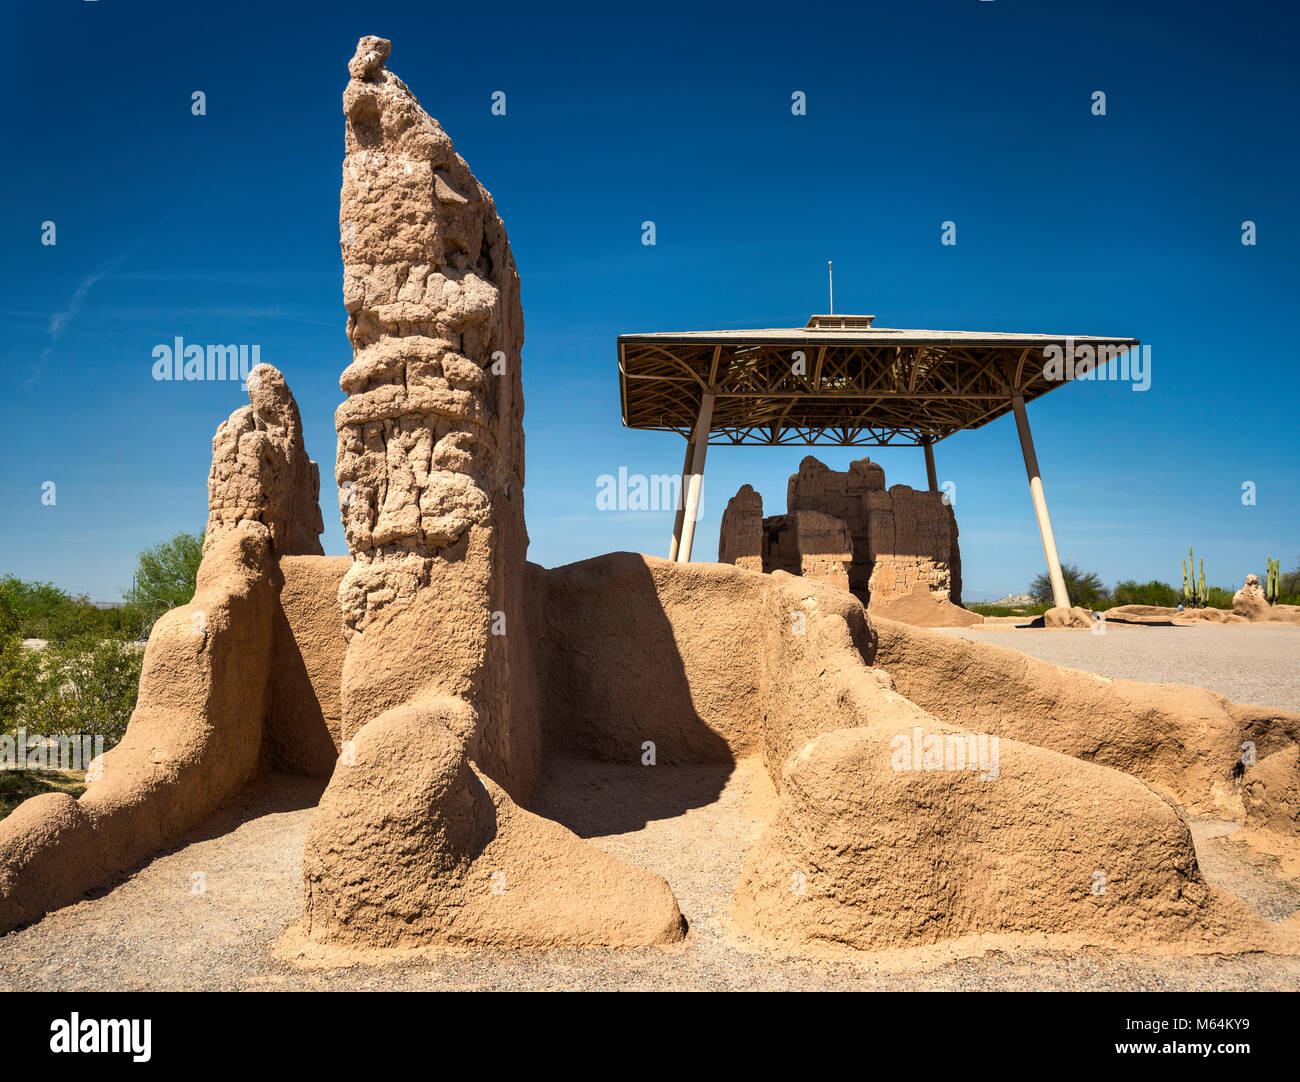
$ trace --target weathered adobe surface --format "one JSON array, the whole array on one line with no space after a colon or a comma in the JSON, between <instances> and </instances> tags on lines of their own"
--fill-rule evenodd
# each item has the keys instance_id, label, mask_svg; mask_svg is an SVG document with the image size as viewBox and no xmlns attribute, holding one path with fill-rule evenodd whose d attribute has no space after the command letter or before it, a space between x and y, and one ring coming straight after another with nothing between
<instances>
[{"instance_id":1,"label":"weathered adobe surface","mask_svg":"<svg viewBox=\"0 0 1300 1082\"><path fill-rule=\"evenodd\" d=\"M352 561L346 557L284 556L279 561L282 583L275 620L264 750L267 767L285 773L327 779L333 771L342 741L341 678L346 646L338 603L338 588Z\"/></svg>"},{"instance_id":2,"label":"weathered adobe surface","mask_svg":"<svg viewBox=\"0 0 1300 1082\"><path fill-rule=\"evenodd\" d=\"M945 721L1022 740L1129 773L1166 792L1186 808L1199 814L1240 817L1243 813L1238 775L1244 741L1254 741L1262 756L1300 741L1300 714L1274 708L1236 703L1205 689L1170 684L1156 685L1122 680L1055 666L1004 647L932 634L891 621L875 619L878 644L871 661L891 674L900 692Z\"/></svg>"},{"instance_id":3,"label":"weathered adobe surface","mask_svg":"<svg viewBox=\"0 0 1300 1082\"><path fill-rule=\"evenodd\" d=\"M337 743L345 749L312 824L304 861L305 937L350 956L375 948L467 944L520 947L639 946L679 940L683 922L663 879L615 860L523 807L544 748L638 764L649 740L663 763L761 756L780 793L776 816L750 853L735 897L735 922L754 937L795 949L908 947L977 936L1166 950L1295 949L1282 932L1206 886L1174 799L1192 810L1242 811L1233 777L1242 742L1253 741L1263 758L1251 807L1286 807L1300 715L1231 703L1198 689L1132 684L1051 667L1012 652L872 619L852 594L807 578L617 554L551 571L524 566L517 280L496 212L435 124L383 65L387 42L362 39L345 100L350 129L343 198L348 307L357 360L343 376L348 400L337 415L350 562L276 553L267 506L234 516L205 557L195 604L166 615L154 631L131 730L81 802L53 795L28 802L0 826L0 929L40 914L145 857L235 792L260 761L289 759L296 732L314 734L295 765L313 771ZM995 778L963 764L898 759L897 740L918 733L958 748L982 734L1000 739ZM514 360L490 381L455 386L458 363L487 348ZM267 705L310 695L316 704L267 719ZM327 600L336 589L344 617L331 631ZM465 456L434 457L447 436ZM462 292L478 297L463 325ZM406 293L412 275L435 289Z\"/></svg>"},{"instance_id":4,"label":"weathered adobe surface","mask_svg":"<svg viewBox=\"0 0 1300 1082\"><path fill-rule=\"evenodd\" d=\"M359 42L343 101L347 132L341 203L345 303L355 358L339 381L348 398L336 412L339 487L352 562L338 589L348 643L341 681L342 731L350 753L336 770L310 827L304 861L304 935L315 942L361 950L466 943L524 946L638 946L680 939L684 929L674 898L662 878L609 857L558 825L518 807L541 775L541 735L524 608L522 313L515 262L492 199L403 82L385 69L390 43L372 36Z\"/></svg>"},{"instance_id":5,"label":"weathered adobe surface","mask_svg":"<svg viewBox=\"0 0 1300 1082\"><path fill-rule=\"evenodd\" d=\"M757 571L763 571L764 528L762 496L750 485L745 483L729 501L723 512L720 525L718 562Z\"/></svg>"},{"instance_id":6,"label":"weathered adobe surface","mask_svg":"<svg viewBox=\"0 0 1300 1082\"><path fill-rule=\"evenodd\" d=\"M1254 575L1249 575L1245 586L1234 595L1234 609L1230 611L1213 608L1186 608L1182 610L1172 607L1141 605L1118 606L1105 611L1107 621L1144 624L1169 624L1188 625L1206 623L1226 624L1273 623L1300 625L1300 606L1268 603Z\"/></svg>"},{"instance_id":7,"label":"weathered adobe surface","mask_svg":"<svg viewBox=\"0 0 1300 1082\"><path fill-rule=\"evenodd\" d=\"M1175 795L1191 810L1240 813L1232 776L1239 744L1252 738L1264 749L1294 747L1297 715L1231 703L1200 689L1131 684L1046 665L1012 652L873 619L850 594L804 578L618 553L551 570L528 567L528 618L548 750L640 766L648 740L661 764L761 757L781 794L776 816L747 859L732 915L755 941L811 952L999 942L1186 952L1294 949L1286 934L1204 883ZM895 770L895 741L918 730L942 738L999 734L998 777L987 781L972 769ZM460 891L470 912L438 927L433 942L516 944L514 918L476 891ZM548 908L525 890L520 918L529 942L563 944L541 931ZM377 944L427 945L434 915L412 909L410 919L421 934L394 936L379 922ZM406 804L383 790L367 833L380 837L390 808ZM423 805L438 808L466 788L433 781ZM413 863L460 849L416 842L405 855ZM635 943L602 918L586 928L610 942ZM488 799L479 792L478 814L467 809L452 821L472 833ZM485 790L508 819L519 810L485 779ZM376 925L361 908L346 919L373 936ZM515 860L510 876L547 872ZM479 870L437 869L438 877L483 875ZM568 920L591 919L581 906L563 911ZM374 778L347 773L374 796Z\"/></svg>"},{"instance_id":8,"label":"weathered adobe surface","mask_svg":"<svg viewBox=\"0 0 1300 1082\"><path fill-rule=\"evenodd\" d=\"M1279 871L1286 877L1300 880L1300 746L1294 745L1268 755L1245 767L1243 781L1243 798L1246 811L1244 829L1234 840L1239 844L1276 858Z\"/></svg>"},{"instance_id":9,"label":"weathered adobe surface","mask_svg":"<svg viewBox=\"0 0 1300 1082\"><path fill-rule=\"evenodd\" d=\"M638 765L648 739L662 763L761 755L781 795L776 816L749 856L732 911L738 926L757 940L809 951L921 946L977 936L1036 937L1059 946L1097 945L1133 949L1204 951L1290 948L1288 939L1242 904L1207 887L1197 866L1191 836L1174 802L1145 780L1102 765L1108 757L1165 780L1167 790L1190 794L1213 780L1198 764L1212 742L1201 730L1217 723L1225 774L1232 775L1231 745L1251 736L1273 747L1290 743L1299 717L1235 705L1194 689L1130 685L1045 666L1013 653L875 619L847 592L787 573L759 574L724 565L686 565L620 552L549 571L531 568L530 601L550 617L538 662L548 742L565 752ZM966 769L895 769L895 741L918 730L941 739L1000 735L997 778ZM998 708L940 715L945 689L963 680L1038 704L1044 712L995 725ZM899 632L939 652L922 671L912 675L898 643ZM1143 704L1153 735L1112 728L1111 719ZM909 680L906 698L895 670L879 660L887 654ZM1095 893L1098 870L1105 876L1105 893ZM998 653L1022 666L998 665ZM927 711L916 697L939 704Z\"/></svg>"},{"instance_id":10,"label":"weathered adobe surface","mask_svg":"<svg viewBox=\"0 0 1300 1082\"><path fill-rule=\"evenodd\" d=\"M205 535L205 553L229 532L253 523L263 525L269 530L272 549L278 555L323 555L319 538L324 529L319 504L319 466L306 455L299 408L280 371L268 364L259 364L250 373L246 382L251 404L237 409L215 433L209 481L209 515Z\"/></svg>"},{"instance_id":11,"label":"weathered adobe surface","mask_svg":"<svg viewBox=\"0 0 1300 1082\"><path fill-rule=\"evenodd\" d=\"M1254 767L1247 767L1244 797L1247 826L1256 829L1267 829L1300 842L1300 746L1293 745L1259 759Z\"/></svg>"},{"instance_id":12,"label":"weathered adobe surface","mask_svg":"<svg viewBox=\"0 0 1300 1082\"><path fill-rule=\"evenodd\" d=\"M276 572L266 528L254 527L229 532L209 548L200 567L194 601L163 616L155 623L145 652L138 703L122 741L102 758L102 777L90 770L86 792L76 801L64 794L46 794L26 801L0 823L0 932L37 918L150 857L169 840L198 823L237 792L256 770L261 744L276 597Z\"/></svg>"},{"instance_id":13,"label":"weathered adobe surface","mask_svg":"<svg viewBox=\"0 0 1300 1082\"><path fill-rule=\"evenodd\" d=\"M770 572L778 569L848 590L890 618L932 626L956 626L980 622L980 617L961 608L961 572L955 515L940 493L920 492L900 484L886 490L883 468L869 459L854 461L846 472L835 472L812 456L806 456L787 484L787 514L762 518L762 498L748 485L742 487L725 508L719 534L719 562Z\"/></svg>"},{"instance_id":14,"label":"weathered adobe surface","mask_svg":"<svg viewBox=\"0 0 1300 1082\"><path fill-rule=\"evenodd\" d=\"M329 734L312 728L306 708L266 721L290 657L298 653L288 622L301 623L290 605L291 621L278 602L283 581L278 558L288 551L319 552L318 474L303 445L298 408L281 374L270 365L259 365L248 379L249 402L216 430L209 484L209 520L195 596L188 605L167 612L155 623L145 651L138 700L123 740L103 757L101 776L89 771L87 790L79 800L53 793L26 802L0 823L0 932L36 917L139 864L234 796L259 767L328 775L332 765ZM322 689L330 676L318 673Z\"/></svg>"}]
</instances>

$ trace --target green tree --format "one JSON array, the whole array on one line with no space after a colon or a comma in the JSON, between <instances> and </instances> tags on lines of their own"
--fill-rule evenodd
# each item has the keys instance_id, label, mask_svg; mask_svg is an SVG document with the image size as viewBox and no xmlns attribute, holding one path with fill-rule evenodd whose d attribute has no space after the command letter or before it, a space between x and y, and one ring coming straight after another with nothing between
<instances>
[{"instance_id":1,"label":"green tree","mask_svg":"<svg viewBox=\"0 0 1300 1082\"><path fill-rule=\"evenodd\" d=\"M1163 607L1175 607L1182 602L1181 592L1172 585L1156 580L1141 584L1133 580L1124 580L1117 583L1113 592L1113 599L1117 605L1149 605Z\"/></svg>"},{"instance_id":2,"label":"green tree","mask_svg":"<svg viewBox=\"0 0 1300 1082\"><path fill-rule=\"evenodd\" d=\"M16 728L19 709L27 681L25 673L25 652L21 643L20 621L9 599L9 592L5 583L0 581L0 732L12 732Z\"/></svg>"},{"instance_id":3,"label":"green tree","mask_svg":"<svg viewBox=\"0 0 1300 1082\"><path fill-rule=\"evenodd\" d=\"M141 613L147 627L165 612L188 603L194 597L198 567L202 558L203 535L183 533L175 534L170 540L139 553L134 586L124 595L129 604Z\"/></svg>"},{"instance_id":4,"label":"green tree","mask_svg":"<svg viewBox=\"0 0 1300 1082\"><path fill-rule=\"evenodd\" d=\"M1280 595L1284 598L1293 598L1300 593L1300 557L1298 557L1296 567L1290 572L1280 575Z\"/></svg>"},{"instance_id":5,"label":"green tree","mask_svg":"<svg viewBox=\"0 0 1300 1082\"><path fill-rule=\"evenodd\" d=\"M1105 586L1099 576L1094 572L1083 572L1077 566L1065 563L1062 567L1062 573L1072 605L1095 608L1109 600ZM1028 591L1037 603L1050 605L1054 602L1051 583L1048 573L1043 571L1030 584Z\"/></svg>"},{"instance_id":6,"label":"green tree","mask_svg":"<svg viewBox=\"0 0 1300 1082\"><path fill-rule=\"evenodd\" d=\"M141 644L119 638L91 634L51 643L34 655L18 717L29 732L49 736L78 734L104 737L108 748L120 741L135 706L144 653Z\"/></svg>"},{"instance_id":7,"label":"green tree","mask_svg":"<svg viewBox=\"0 0 1300 1082\"><path fill-rule=\"evenodd\" d=\"M18 622L21 637L32 638L45 638L51 621L56 619L61 611L76 603L68 592L49 582L25 582L12 575L7 575L0 579L0 589L4 594L11 610Z\"/></svg>"}]
</instances>

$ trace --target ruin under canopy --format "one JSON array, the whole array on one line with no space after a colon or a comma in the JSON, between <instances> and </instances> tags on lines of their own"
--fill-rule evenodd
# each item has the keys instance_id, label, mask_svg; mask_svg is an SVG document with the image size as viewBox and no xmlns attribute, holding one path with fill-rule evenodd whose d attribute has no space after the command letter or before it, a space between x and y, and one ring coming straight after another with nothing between
<instances>
[{"instance_id":1,"label":"ruin under canopy","mask_svg":"<svg viewBox=\"0 0 1300 1082\"><path fill-rule=\"evenodd\" d=\"M874 315L813 315L803 328L639 333L620 335L617 346L623 423L626 427L676 432L687 437L680 504L669 549L669 560L691 560L708 445L835 446L922 446L930 491L938 491L933 445L959 431L978 428L1006 414L1014 413L1056 607L1070 607L1025 407L1027 403L1076 378L1087 376L1138 345L1138 340L1124 337L894 329L874 326Z\"/></svg>"},{"instance_id":2,"label":"ruin under canopy","mask_svg":"<svg viewBox=\"0 0 1300 1082\"><path fill-rule=\"evenodd\" d=\"M908 598L946 602L948 609L961 607L961 568L956 517L948 500L939 492L918 491L904 484L887 488L883 466L866 458L851 463L847 471L836 471L808 455L788 481L785 514L764 517L762 496L747 484L727 504L721 521L718 561L765 572L780 570L847 590L874 611Z\"/></svg>"}]
</instances>

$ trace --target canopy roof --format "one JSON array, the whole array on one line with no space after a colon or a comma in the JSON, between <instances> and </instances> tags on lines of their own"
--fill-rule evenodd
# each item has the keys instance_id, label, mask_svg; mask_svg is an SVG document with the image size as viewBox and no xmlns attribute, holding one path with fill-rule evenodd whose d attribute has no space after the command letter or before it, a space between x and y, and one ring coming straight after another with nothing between
<instances>
[{"instance_id":1,"label":"canopy roof","mask_svg":"<svg viewBox=\"0 0 1300 1082\"><path fill-rule=\"evenodd\" d=\"M618 341L622 420L626 427L692 433L705 391L714 396L709 443L728 444L886 446L935 442L963 429L979 427L1010 411L1013 394L1031 401L1069 380L1044 376L1044 349L1055 344L1067 352L1088 346L1105 360L1139 344L1136 338L892 329L872 326L873 316L814 315L804 328L675 332L620 335Z\"/></svg>"}]
</instances>

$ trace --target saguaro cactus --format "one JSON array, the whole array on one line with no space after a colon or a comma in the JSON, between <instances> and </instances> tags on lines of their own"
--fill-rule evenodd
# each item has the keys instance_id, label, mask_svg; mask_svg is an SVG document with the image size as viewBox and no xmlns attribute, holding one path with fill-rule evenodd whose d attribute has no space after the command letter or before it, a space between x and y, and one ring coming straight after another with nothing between
<instances>
[{"instance_id":1,"label":"saguaro cactus","mask_svg":"<svg viewBox=\"0 0 1300 1082\"><path fill-rule=\"evenodd\" d=\"M1200 563L1198 580L1198 571L1193 551L1193 547L1189 545L1188 558L1182 563L1183 581L1182 593L1184 605L1191 607L1205 607L1208 603L1208 588L1204 574L1204 564L1203 557Z\"/></svg>"},{"instance_id":2,"label":"saguaro cactus","mask_svg":"<svg viewBox=\"0 0 1300 1082\"><path fill-rule=\"evenodd\" d=\"M1266 599L1270 605L1276 604L1280 595L1280 560L1276 560L1271 557L1266 557L1267 569L1265 591Z\"/></svg>"}]
</instances>

